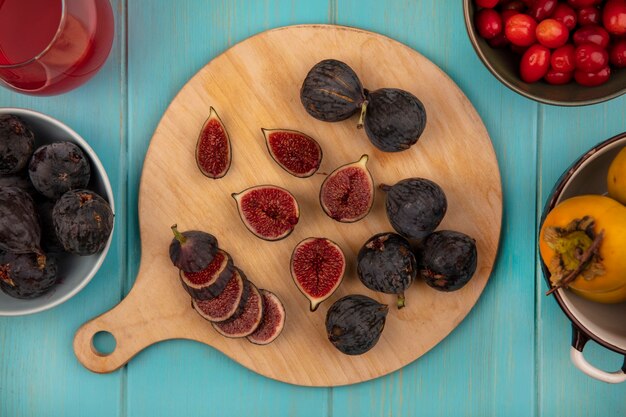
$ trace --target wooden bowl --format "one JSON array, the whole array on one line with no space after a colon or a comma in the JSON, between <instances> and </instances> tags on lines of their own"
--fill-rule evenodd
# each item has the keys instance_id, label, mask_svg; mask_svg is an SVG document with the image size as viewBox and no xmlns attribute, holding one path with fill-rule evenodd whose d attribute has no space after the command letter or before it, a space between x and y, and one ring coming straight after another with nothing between
<instances>
[{"instance_id":1,"label":"wooden bowl","mask_svg":"<svg viewBox=\"0 0 626 417\"><path fill-rule=\"evenodd\" d=\"M609 81L601 86L593 87L581 86L574 82L564 85L551 85L543 81L531 84L523 82L519 75L519 57L507 48L496 49L491 47L486 40L479 36L474 25L474 13L476 9L472 0L463 0L463 4L466 28L472 45L483 63L495 77L512 90L526 97L542 103L563 106L580 106L598 103L614 98L626 93L626 70L613 70Z\"/></svg>"}]
</instances>

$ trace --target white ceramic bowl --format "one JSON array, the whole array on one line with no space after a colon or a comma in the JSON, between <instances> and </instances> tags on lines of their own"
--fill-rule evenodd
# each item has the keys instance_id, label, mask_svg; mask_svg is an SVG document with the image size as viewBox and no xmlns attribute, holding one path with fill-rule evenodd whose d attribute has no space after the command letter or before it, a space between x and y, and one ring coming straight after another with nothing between
<instances>
[{"instance_id":1,"label":"white ceramic bowl","mask_svg":"<svg viewBox=\"0 0 626 417\"><path fill-rule=\"evenodd\" d=\"M553 293L557 302L572 323L573 334L570 355L575 366L588 375L608 383L626 382L626 319L626 302L617 304L603 304L590 301L578 296L569 290L560 289ZM564 173L556 184L544 208L542 219L542 223L549 211L562 201L573 196L585 194L607 194L606 180L610 163L620 150L626 146L626 133L622 133L599 144L584 154ZM586 343L590 339L615 352L624 355L625 359L623 368L615 372L606 372L596 368L584 359L583 350ZM548 287L550 274L542 261L542 268Z\"/></svg>"},{"instance_id":2,"label":"white ceramic bowl","mask_svg":"<svg viewBox=\"0 0 626 417\"><path fill-rule=\"evenodd\" d=\"M0 316L13 316L30 314L40 312L54 307L68 300L84 288L97 272L105 258L111 243L113 234L113 230L105 247L100 253L88 256L62 255L58 257L58 272L61 279L49 292L37 298L26 300L13 298L0 291ZM113 194L107 174L96 154L86 141L74 131L59 121L47 115L27 109L11 108L0 108L0 114L12 114L21 117L31 128L35 134L35 148L45 144L60 141L70 141L78 145L90 159L91 165L91 178L88 188L94 191L106 199L115 213Z\"/></svg>"}]
</instances>

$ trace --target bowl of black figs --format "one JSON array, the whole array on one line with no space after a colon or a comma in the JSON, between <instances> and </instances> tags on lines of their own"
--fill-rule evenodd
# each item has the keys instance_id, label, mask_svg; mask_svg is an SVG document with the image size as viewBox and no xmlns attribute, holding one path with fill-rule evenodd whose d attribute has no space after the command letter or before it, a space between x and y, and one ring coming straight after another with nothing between
<instances>
[{"instance_id":1,"label":"bowl of black figs","mask_svg":"<svg viewBox=\"0 0 626 417\"><path fill-rule=\"evenodd\" d=\"M464 18L469 39L480 60L495 77L510 89L528 98L546 104L562 106L579 106L595 104L626 94L626 41L623 37L623 22L617 18L623 13L603 1L593 15L580 11L578 5L563 0L534 2L485 0L463 0Z\"/></svg>"},{"instance_id":2,"label":"bowl of black figs","mask_svg":"<svg viewBox=\"0 0 626 417\"><path fill-rule=\"evenodd\" d=\"M112 240L114 220L114 197L107 174L97 155L84 139L68 126L49 116L31 110L15 108L0 108L0 316L13 316L37 313L59 305L77 294L94 276L104 261Z\"/></svg>"}]
</instances>

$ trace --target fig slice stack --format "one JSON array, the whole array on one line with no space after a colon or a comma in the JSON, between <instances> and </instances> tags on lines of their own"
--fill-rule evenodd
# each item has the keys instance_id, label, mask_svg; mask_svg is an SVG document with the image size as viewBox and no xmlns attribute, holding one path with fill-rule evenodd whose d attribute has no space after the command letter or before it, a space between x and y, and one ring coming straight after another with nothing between
<instances>
[{"instance_id":1,"label":"fig slice stack","mask_svg":"<svg viewBox=\"0 0 626 417\"><path fill-rule=\"evenodd\" d=\"M346 264L344 253L337 244L326 238L312 237L300 242L293 250L290 267L292 277L297 287L310 301L310 310L315 311L320 303L332 295L342 281L345 272Z\"/></svg>"},{"instance_id":2,"label":"fig slice stack","mask_svg":"<svg viewBox=\"0 0 626 417\"><path fill-rule=\"evenodd\" d=\"M294 130L274 129L262 129L270 156L286 171L293 176L301 178L306 178L312 176L319 168L322 158L322 149L318 142L306 134Z\"/></svg>"}]
</instances>

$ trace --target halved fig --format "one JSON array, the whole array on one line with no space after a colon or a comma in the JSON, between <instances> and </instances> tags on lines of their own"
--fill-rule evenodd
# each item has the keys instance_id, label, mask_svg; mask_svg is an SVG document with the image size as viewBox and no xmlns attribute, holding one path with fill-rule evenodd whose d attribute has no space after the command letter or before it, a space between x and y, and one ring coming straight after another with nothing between
<instances>
[{"instance_id":1,"label":"halved fig","mask_svg":"<svg viewBox=\"0 0 626 417\"><path fill-rule=\"evenodd\" d=\"M202 127L200 134L197 141L195 156L198 167L203 174L208 177L214 179L219 179L226 175L230 167L232 158L232 149L228 133L226 129L214 108L211 107L209 116Z\"/></svg>"},{"instance_id":2,"label":"halved fig","mask_svg":"<svg viewBox=\"0 0 626 417\"><path fill-rule=\"evenodd\" d=\"M259 327L263 316L263 299L258 289L252 282L248 281L250 286L250 292L242 312L237 316L224 322L216 323L212 323L213 327L221 334L230 338L237 338L249 336Z\"/></svg>"},{"instance_id":3,"label":"halved fig","mask_svg":"<svg viewBox=\"0 0 626 417\"><path fill-rule=\"evenodd\" d=\"M362 155L358 161L344 165L338 168L329 175L322 184L319 197L322 208L328 216L337 221L347 223L355 222L365 217L369 212L372 206L374 199L374 185L372 177L366 166L368 159L368 155Z\"/></svg>"},{"instance_id":4,"label":"halved fig","mask_svg":"<svg viewBox=\"0 0 626 417\"><path fill-rule=\"evenodd\" d=\"M207 300L202 300L192 299L192 307L205 319L212 322L222 322L235 317L242 312L250 292L250 284L241 270L235 268L232 275L223 291L217 297Z\"/></svg>"},{"instance_id":5,"label":"halved fig","mask_svg":"<svg viewBox=\"0 0 626 417\"><path fill-rule=\"evenodd\" d=\"M263 299L264 308L263 309L263 318L258 328L251 335L247 336L247 339L254 344L265 345L270 343L276 339L279 336L283 329L286 316L284 306L276 294L264 289L259 289L260 292Z\"/></svg>"},{"instance_id":6,"label":"halved fig","mask_svg":"<svg viewBox=\"0 0 626 417\"><path fill-rule=\"evenodd\" d=\"M294 249L291 259L290 268L292 277L297 287L310 300L310 310L315 311L321 302L330 297L340 284L344 276L346 264L344 253L337 244L326 238L310 237L300 242Z\"/></svg>"},{"instance_id":7,"label":"halved fig","mask_svg":"<svg viewBox=\"0 0 626 417\"><path fill-rule=\"evenodd\" d=\"M169 255L172 262L176 267L185 272L198 272L206 268L212 261L218 249L218 243L216 238L211 234L201 231L194 230L182 232L179 232L175 223L171 228L174 235L169 248Z\"/></svg>"},{"instance_id":8,"label":"halved fig","mask_svg":"<svg viewBox=\"0 0 626 417\"><path fill-rule=\"evenodd\" d=\"M235 199L240 217L245 226L255 235L263 240L274 241L285 238L292 232L299 220L299 206L294 196L288 191L280 187L269 185L262 185L249 188L239 193L233 193L231 197Z\"/></svg>"},{"instance_id":9,"label":"halved fig","mask_svg":"<svg viewBox=\"0 0 626 417\"><path fill-rule=\"evenodd\" d=\"M226 286L233 273L234 267L231 256L226 252L222 250L218 250L211 263L203 270L196 272L188 272L180 271L180 276L181 282L185 290L194 298L200 300L205 300L214 298L220 295Z\"/></svg>"},{"instance_id":10,"label":"halved fig","mask_svg":"<svg viewBox=\"0 0 626 417\"><path fill-rule=\"evenodd\" d=\"M309 177L317 171L321 163L322 157L322 150L319 144L316 140L305 134L294 130L272 129L266 129L262 128L268 150L272 158L286 171L292 175L301 178Z\"/></svg>"}]
</instances>

